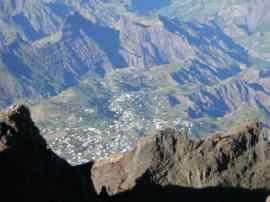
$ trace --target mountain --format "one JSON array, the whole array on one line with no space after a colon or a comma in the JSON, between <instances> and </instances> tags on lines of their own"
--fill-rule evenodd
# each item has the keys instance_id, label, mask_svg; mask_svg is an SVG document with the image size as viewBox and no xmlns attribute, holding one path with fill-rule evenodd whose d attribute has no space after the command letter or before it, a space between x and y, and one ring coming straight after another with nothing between
<instances>
[{"instance_id":1,"label":"mountain","mask_svg":"<svg viewBox=\"0 0 270 202\"><path fill-rule=\"evenodd\" d=\"M231 0L212 1L190 0L185 0L180 2L175 0L167 1L169 3L167 5L163 4L164 5L154 12L158 13L162 13L166 15L188 19L195 19L203 21L210 19L213 20L218 21L221 26L225 27L225 30L237 37L254 33L259 29L263 27L267 27L269 24L269 16L267 10L270 4L264 0L253 0L249 1L239 0Z\"/></svg>"},{"instance_id":2,"label":"mountain","mask_svg":"<svg viewBox=\"0 0 270 202\"><path fill-rule=\"evenodd\" d=\"M32 121L29 109L23 106L15 106L7 112L0 114L1 119L0 130L1 143L0 146L1 176L2 181L1 186L1 190L2 196L11 201L51 201L87 201L86 193L83 192L83 182L80 178L79 172L65 161L57 156L49 149L45 140L39 134L39 130Z\"/></svg>"},{"instance_id":3,"label":"mountain","mask_svg":"<svg viewBox=\"0 0 270 202\"><path fill-rule=\"evenodd\" d=\"M269 150L269 145L266 139L266 131L261 123L257 122L249 123L225 134L217 134L199 141L193 140L183 134L179 134L174 130L168 129L160 132L154 136L143 139L133 151L116 155L100 161L90 162L84 165L72 166L52 152L40 134L38 129L33 123L29 109L22 105L17 105L0 114L0 131L1 143L0 147L1 177L2 181L1 186L2 197L7 197L9 200L32 201L100 201L162 201L166 199L172 201L187 200L192 201L216 201L218 197L225 201L265 201L269 191L269 158L267 154Z\"/></svg>"},{"instance_id":4,"label":"mountain","mask_svg":"<svg viewBox=\"0 0 270 202\"><path fill-rule=\"evenodd\" d=\"M49 35L37 39L31 38L32 42L19 36L15 41L8 45L1 51L2 65L6 72L7 76L17 81L16 94L11 91L5 94L10 95L10 99L28 97L49 96L57 94L68 87L78 84L84 75L94 75L102 77L108 72L116 68L126 68L132 66L137 66L150 67L163 64L175 64L180 63L184 60L193 60L191 59L203 60L207 59L207 63L220 71L227 71L218 69L236 65L235 69L239 68L236 63L245 65L249 64L248 54L245 49L238 45L215 24L185 23L168 19L164 17L160 17L156 24L158 25L145 25L132 20L128 17L121 17L113 28L91 21L78 13L74 13L66 17L58 31L53 32ZM7 89L4 84L2 88ZM160 38L165 39L160 42Z\"/></svg>"},{"instance_id":5,"label":"mountain","mask_svg":"<svg viewBox=\"0 0 270 202\"><path fill-rule=\"evenodd\" d=\"M140 142L134 151L123 154L113 156L108 159L98 161L93 165L92 176L94 184L100 192L103 186L112 194L131 189L136 185L136 180L147 172L150 172L151 179L154 183L162 185L176 185L182 187L204 188L205 187L240 187L250 189L266 188L270 185L267 179L267 169L269 165L265 155L267 153L268 143L263 138L262 126L258 123L249 123L225 134L217 134L199 141L193 141L183 134L179 134L174 130L166 130L162 131L155 136L146 138Z\"/></svg>"},{"instance_id":6,"label":"mountain","mask_svg":"<svg viewBox=\"0 0 270 202\"><path fill-rule=\"evenodd\" d=\"M180 2L176 0L167 1L168 4L163 4L163 7L150 11L150 16L159 14L163 15L187 20L188 21L192 21L197 20L201 22L210 21L215 21L219 26L223 28L225 32L248 49L251 55L269 61L269 47L267 41L269 34L270 17L267 11L269 9L270 3L264 0L253 0L249 1L241 0L223 0L219 1L185 0Z\"/></svg>"},{"instance_id":7,"label":"mountain","mask_svg":"<svg viewBox=\"0 0 270 202\"><path fill-rule=\"evenodd\" d=\"M191 0L178 1L172 0L147 1L147 2L128 0L119 1L113 0L63 0L59 1L53 0L2 0L0 4L0 106L4 108L16 102L30 103L35 121L42 129L42 134L57 153L74 164L88 161L92 158L101 158L115 152L131 150L140 138L157 129L173 127L193 134L194 138L199 138L217 131L224 131L246 120L257 119L268 122L270 117L269 98L269 16L267 12L270 3L263 0L240 1L232 0L213 1Z\"/></svg>"}]
</instances>

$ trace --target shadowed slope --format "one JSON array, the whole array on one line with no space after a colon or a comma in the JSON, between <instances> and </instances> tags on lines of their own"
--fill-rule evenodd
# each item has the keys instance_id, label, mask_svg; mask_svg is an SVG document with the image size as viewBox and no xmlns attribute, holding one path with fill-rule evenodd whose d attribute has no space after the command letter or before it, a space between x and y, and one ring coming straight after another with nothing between
<instances>
[{"instance_id":1,"label":"shadowed slope","mask_svg":"<svg viewBox=\"0 0 270 202\"><path fill-rule=\"evenodd\" d=\"M47 202L74 201L88 201L89 195L88 190L83 188L83 181L79 174L79 170L72 167L65 161L57 156L49 149L47 147L45 140L39 134L39 130L34 124L31 119L29 110L23 106L16 106L7 112L0 114L0 163L1 197L7 199L7 201L25 201L29 202L34 201Z\"/></svg>"}]
</instances>

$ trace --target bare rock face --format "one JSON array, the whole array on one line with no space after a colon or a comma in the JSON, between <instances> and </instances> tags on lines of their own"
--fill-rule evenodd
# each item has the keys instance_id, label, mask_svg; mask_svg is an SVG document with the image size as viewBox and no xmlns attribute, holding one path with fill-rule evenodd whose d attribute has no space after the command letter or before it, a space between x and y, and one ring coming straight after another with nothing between
<instances>
[{"instance_id":1,"label":"bare rock face","mask_svg":"<svg viewBox=\"0 0 270 202\"><path fill-rule=\"evenodd\" d=\"M98 192L100 192L102 187L106 187L109 194L113 194L129 190L137 186L136 181L142 177L147 172L151 172L151 180L157 184L164 186L169 185L176 185L182 187L204 188L209 187L240 187L248 189L270 189L270 183L269 179L270 175L269 169L270 163L269 150L270 146L263 138L263 134L264 130L261 123L255 122L240 127L238 129L227 134L217 134L200 141L194 141L180 134L173 130L165 130L153 137L149 137L141 141L135 150L129 153L123 155L115 156L109 159L96 162L93 167L92 172L92 178Z\"/></svg>"}]
</instances>

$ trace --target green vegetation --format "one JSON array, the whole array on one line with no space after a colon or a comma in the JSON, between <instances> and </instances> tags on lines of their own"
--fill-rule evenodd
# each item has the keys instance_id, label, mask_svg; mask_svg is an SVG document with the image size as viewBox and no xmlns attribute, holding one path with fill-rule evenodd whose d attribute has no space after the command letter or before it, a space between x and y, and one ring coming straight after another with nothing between
<instances>
[{"instance_id":1,"label":"green vegetation","mask_svg":"<svg viewBox=\"0 0 270 202\"><path fill-rule=\"evenodd\" d=\"M60 31L55 33L54 33L50 35L38 40L39 41L34 42L33 45L39 47L37 48L41 48L47 45L51 45L60 41L62 37L62 32Z\"/></svg>"}]
</instances>

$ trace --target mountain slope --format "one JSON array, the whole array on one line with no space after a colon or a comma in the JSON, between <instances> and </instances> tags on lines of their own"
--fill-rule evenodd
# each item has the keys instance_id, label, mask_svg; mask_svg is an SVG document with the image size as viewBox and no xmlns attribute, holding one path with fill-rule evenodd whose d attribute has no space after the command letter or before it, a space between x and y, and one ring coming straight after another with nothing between
<instances>
[{"instance_id":1,"label":"mountain slope","mask_svg":"<svg viewBox=\"0 0 270 202\"><path fill-rule=\"evenodd\" d=\"M197 188L222 186L226 187L235 187L235 186L252 189L269 187L267 168L269 167L269 161L266 154L268 145L263 139L263 133L262 126L257 123L251 123L246 125L242 125L238 130L228 132L228 134L217 134L197 142L191 140L187 137L177 133L173 130L166 130L159 133L158 135L146 138L140 142L134 151L120 155L115 155L110 158L96 162L93 167L92 173L94 184L97 188L99 192L104 185L111 194L113 194L131 189L136 185L136 180L140 178L148 170L151 174L151 178L155 183L163 185L177 185L183 187L195 187ZM111 171L111 176L107 171Z\"/></svg>"},{"instance_id":2,"label":"mountain slope","mask_svg":"<svg viewBox=\"0 0 270 202\"><path fill-rule=\"evenodd\" d=\"M203 61L211 71L217 71L217 74L228 76L224 73L229 71L233 74L237 73L240 67L243 68L249 64L249 57L246 50L237 44L218 27L214 24L187 23L171 20L167 18L161 17L156 25L141 24L126 17L119 18L118 23L112 27L106 26L90 20L79 13L75 12L67 17L57 32L52 32L49 36L28 40L21 36L17 37L13 42L9 44L1 51L2 65L6 72L9 72L18 84L19 97L11 92L8 93L12 95L9 99L13 101L17 98L47 96L55 95L68 87L78 84L84 75L94 75L101 77L116 68L124 68L132 66L141 67L149 67L164 64L173 64L182 63L183 60L189 61L196 60ZM206 32L212 33L208 36Z\"/></svg>"}]
</instances>

